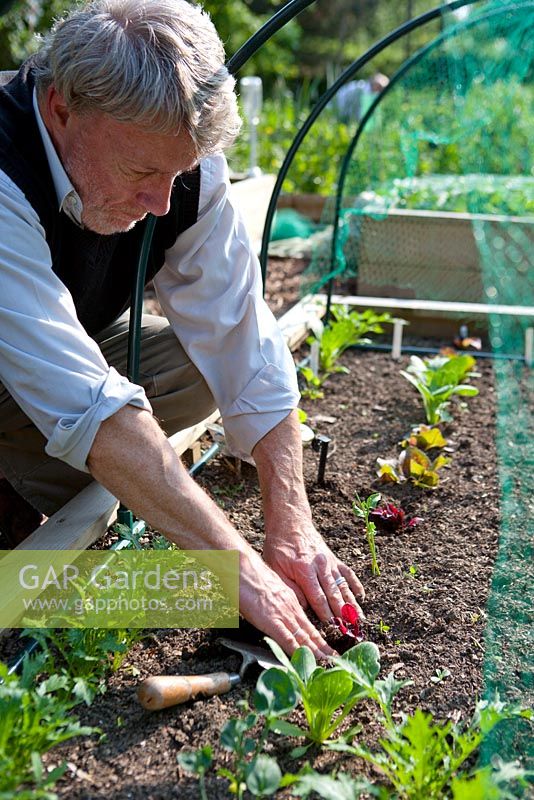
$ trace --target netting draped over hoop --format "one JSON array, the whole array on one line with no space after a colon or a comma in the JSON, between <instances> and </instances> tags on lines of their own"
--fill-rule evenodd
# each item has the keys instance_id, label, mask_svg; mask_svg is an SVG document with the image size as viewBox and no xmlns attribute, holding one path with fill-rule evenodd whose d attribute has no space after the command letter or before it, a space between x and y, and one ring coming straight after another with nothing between
<instances>
[{"instance_id":1,"label":"netting draped over hoop","mask_svg":"<svg viewBox=\"0 0 534 800\"><path fill-rule=\"evenodd\" d=\"M351 107L355 134L340 170L338 196L327 199L322 220L324 227L305 277L304 292L318 292L333 278L352 278L359 295L519 306L532 311L534 297L534 2L530 0L476 2L452 12L444 6L439 32L397 69L386 88L366 102L366 108L338 101L328 111L346 124ZM495 359L495 385L497 402L496 445L501 496L501 538L489 602L486 638L485 684L488 695L498 689L503 698L532 704L534 691L531 655L534 651L532 633L534 452L532 424L533 386L532 373L520 359ZM495 356L522 355L533 316L489 313L489 341ZM487 741L484 753L486 759L499 752L504 758L527 754L530 733L510 725ZM363 86L354 77L353 96Z\"/></svg>"}]
</instances>

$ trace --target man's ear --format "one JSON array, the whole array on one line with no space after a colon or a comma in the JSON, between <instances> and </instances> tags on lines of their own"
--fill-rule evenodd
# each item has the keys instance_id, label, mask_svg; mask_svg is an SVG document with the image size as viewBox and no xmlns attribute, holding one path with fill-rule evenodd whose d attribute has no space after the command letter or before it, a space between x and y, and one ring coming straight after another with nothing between
<instances>
[{"instance_id":1,"label":"man's ear","mask_svg":"<svg viewBox=\"0 0 534 800\"><path fill-rule=\"evenodd\" d=\"M51 125L55 133L60 135L65 129L68 123L69 118L71 114L63 97L52 84L47 90L44 98L45 112L47 119Z\"/></svg>"}]
</instances>

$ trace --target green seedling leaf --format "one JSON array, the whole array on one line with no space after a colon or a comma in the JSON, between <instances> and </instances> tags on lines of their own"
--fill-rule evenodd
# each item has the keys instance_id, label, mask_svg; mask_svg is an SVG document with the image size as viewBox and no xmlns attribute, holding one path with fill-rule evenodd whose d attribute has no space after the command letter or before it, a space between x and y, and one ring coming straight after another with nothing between
<instances>
[{"instance_id":1,"label":"green seedling leaf","mask_svg":"<svg viewBox=\"0 0 534 800\"><path fill-rule=\"evenodd\" d=\"M468 777L454 778L451 785L454 800L503 800L504 796L498 785L494 783L489 769L477 772L474 777L466 778Z\"/></svg>"},{"instance_id":2,"label":"green seedling leaf","mask_svg":"<svg viewBox=\"0 0 534 800\"><path fill-rule=\"evenodd\" d=\"M206 745L195 751L182 752L178 754L177 759L180 766L186 771L199 775L204 774L211 768L213 761L213 753L211 745Z\"/></svg>"},{"instance_id":3,"label":"green seedling leaf","mask_svg":"<svg viewBox=\"0 0 534 800\"><path fill-rule=\"evenodd\" d=\"M375 682L374 687L377 694L383 705L390 710L394 698L402 688L413 684L412 680L400 680L396 679L394 673L389 673L386 679Z\"/></svg>"},{"instance_id":4,"label":"green seedling leaf","mask_svg":"<svg viewBox=\"0 0 534 800\"><path fill-rule=\"evenodd\" d=\"M293 748L290 752L290 757L293 759L298 759L303 757L308 751L312 746L311 742L310 744Z\"/></svg>"},{"instance_id":5,"label":"green seedling leaf","mask_svg":"<svg viewBox=\"0 0 534 800\"><path fill-rule=\"evenodd\" d=\"M376 644L372 642L363 642L356 645L344 653L343 657L334 657L334 663L348 671L353 677L357 684L368 689L373 687L376 678L380 671L380 657L378 648Z\"/></svg>"},{"instance_id":6,"label":"green seedling leaf","mask_svg":"<svg viewBox=\"0 0 534 800\"><path fill-rule=\"evenodd\" d=\"M302 409L301 408L297 408L298 421L302 424L306 422L308 418L308 414Z\"/></svg>"},{"instance_id":7,"label":"green seedling leaf","mask_svg":"<svg viewBox=\"0 0 534 800\"><path fill-rule=\"evenodd\" d=\"M304 684L306 684L317 666L315 658L311 650L308 647L304 646L296 650L291 658L291 663Z\"/></svg>"},{"instance_id":8,"label":"green seedling leaf","mask_svg":"<svg viewBox=\"0 0 534 800\"><path fill-rule=\"evenodd\" d=\"M297 706L298 697L294 684L288 672L280 668L272 667L261 674L257 682L254 698L254 705L257 711L262 714L277 717L287 714Z\"/></svg>"},{"instance_id":9,"label":"green seedling leaf","mask_svg":"<svg viewBox=\"0 0 534 800\"><path fill-rule=\"evenodd\" d=\"M353 680L350 674L345 669L339 668L317 671L307 686L307 699L313 709L314 718L320 716L329 721L332 715L344 702L350 695L353 685Z\"/></svg>"},{"instance_id":10,"label":"green seedling leaf","mask_svg":"<svg viewBox=\"0 0 534 800\"><path fill-rule=\"evenodd\" d=\"M442 669L436 669L435 674L430 677L430 681L435 684L439 684L444 680L451 675L451 672L446 668Z\"/></svg>"},{"instance_id":11,"label":"green seedling leaf","mask_svg":"<svg viewBox=\"0 0 534 800\"><path fill-rule=\"evenodd\" d=\"M295 725L284 720L274 720L270 725L270 729L279 734L287 736L293 736L298 737L306 735L306 731Z\"/></svg>"},{"instance_id":12,"label":"green seedling leaf","mask_svg":"<svg viewBox=\"0 0 534 800\"><path fill-rule=\"evenodd\" d=\"M244 734L254 726L257 720L257 715L253 713L243 719L239 718L232 718L226 722L221 732L220 743L224 748L234 752L241 750Z\"/></svg>"},{"instance_id":13,"label":"green seedling leaf","mask_svg":"<svg viewBox=\"0 0 534 800\"><path fill-rule=\"evenodd\" d=\"M340 773L335 777L328 775L324 775L315 772L302 776L292 791L299 797L308 797L314 793L324 800L357 800L363 793L374 797L379 795L379 790L366 780L356 780L344 773Z\"/></svg>"},{"instance_id":14,"label":"green seedling leaf","mask_svg":"<svg viewBox=\"0 0 534 800\"><path fill-rule=\"evenodd\" d=\"M272 795L280 786L282 775L279 765L275 759L264 754L260 754L245 768L246 787L254 797L263 797L267 795Z\"/></svg>"},{"instance_id":15,"label":"green seedling leaf","mask_svg":"<svg viewBox=\"0 0 534 800\"><path fill-rule=\"evenodd\" d=\"M281 647L275 641L268 637L264 637L265 641L268 645L272 651L274 655L282 665L288 669L290 673L296 673L296 672L290 660Z\"/></svg>"}]
</instances>

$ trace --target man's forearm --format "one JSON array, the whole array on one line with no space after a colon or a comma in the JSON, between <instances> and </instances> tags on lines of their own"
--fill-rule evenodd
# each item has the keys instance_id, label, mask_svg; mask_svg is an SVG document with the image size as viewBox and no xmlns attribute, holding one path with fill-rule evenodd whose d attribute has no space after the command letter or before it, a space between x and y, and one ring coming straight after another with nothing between
<instances>
[{"instance_id":1,"label":"man's forearm","mask_svg":"<svg viewBox=\"0 0 534 800\"><path fill-rule=\"evenodd\" d=\"M247 554L252 549L233 528L221 510L191 478L149 412L127 405L101 424L88 458L88 466L93 476L126 505L162 533L185 549L238 549Z\"/></svg>"},{"instance_id":2,"label":"man's forearm","mask_svg":"<svg viewBox=\"0 0 534 800\"><path fill-rule=\"evenodd\" d=\"M319 618L325 620L338 615L344 602L356 603L355 596L364 597L363 588L352 570L340 560L327 546L315 528L306 494L302 471L302 445L297 412L293 411L258 443L252 453L257 465L264 506L266 532L263 555L266 560L296 593L302 605L309 603Z\"/></svg>"},{"instance_id":3,"label":"man's forearm","mask_svg":"<svg viewBox=\"0 0 534 800\"><path fill-rule=\"evenodd\" d=\"M305 490L302 471L302 447L299 422L296 411L292 411L289 415L258 442L252 453L258 470L264 508L266 533L292 533L287 527L299 527L299 523L311 523L311 513Z\"/></svg>"},{"instance_id":4,"label":"man's forearm","mask_svg":"<svg viewBox=\"0 0 534 800\"><path fill-rule=\"evenodd\" d=\"M303 613L294 594L233 527L221 510L190 477L150 413L127 405L100 425L87 463L95 478L154 527L182 548L191 549L237 550L240 554L240 571L239 588L240 610L244 617L277 641L289 654L300 644L308 644L319 658L333 652Z\"/></svg>"}]
</instances>

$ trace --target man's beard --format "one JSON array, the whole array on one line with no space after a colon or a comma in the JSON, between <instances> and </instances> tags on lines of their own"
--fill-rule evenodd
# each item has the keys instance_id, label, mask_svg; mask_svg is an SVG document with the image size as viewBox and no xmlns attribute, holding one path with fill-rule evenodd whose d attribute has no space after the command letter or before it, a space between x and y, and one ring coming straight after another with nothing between
<instances>
[{"instance_id":1,"label":"man's beard","mask_svg":"<svg viewBox=\"0 0 534 800\"><path fill-rule=\"evenodd\" d=\"M76 153L64 159L64 167L72 183L82 202L81 220L84 227L89 230L102 235L111 235L129 231L140 221L146 217L146 212L140 216L135 213L129 213L106 208L106 203L104 191L95 181L86 166L87 162L84 145L79 145Z\"/></svg>"}]
</instances>

